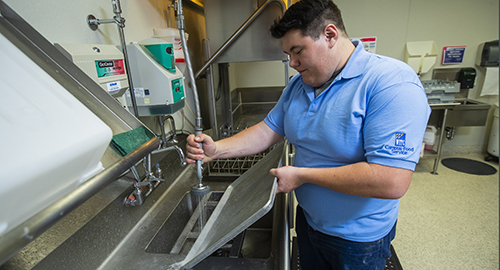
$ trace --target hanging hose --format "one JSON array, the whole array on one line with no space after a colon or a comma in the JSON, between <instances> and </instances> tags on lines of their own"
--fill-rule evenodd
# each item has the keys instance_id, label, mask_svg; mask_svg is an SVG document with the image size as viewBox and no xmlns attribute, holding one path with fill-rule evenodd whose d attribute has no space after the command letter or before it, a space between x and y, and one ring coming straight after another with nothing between
<instances>
[{"instance_id":1,"label":"hanging hose","mask_svg":"<svg viewBox=\"0 0 500 270\"><path fill-rule=\"evenodd\" d=\"M178 27L180 34L181 41L186 63L188 74L188 86L193 90L193 94L195 106L195 111L196 115L195 120L195 135L197 136L202 133L202 123L200 106L198 94L195 82L195 77L193 71L192 64L190 59L185 36L185 27L184 16L182 6L182 0L177 0L177 17ZM198 184L197 187L198 190L204 190L209 188L207 186L203 186L202 181L202 167L203 161L198 159L196 163L197 167ZM200 142L200 148L202 148L202 144Z\"/></svg>"}]
</instances>

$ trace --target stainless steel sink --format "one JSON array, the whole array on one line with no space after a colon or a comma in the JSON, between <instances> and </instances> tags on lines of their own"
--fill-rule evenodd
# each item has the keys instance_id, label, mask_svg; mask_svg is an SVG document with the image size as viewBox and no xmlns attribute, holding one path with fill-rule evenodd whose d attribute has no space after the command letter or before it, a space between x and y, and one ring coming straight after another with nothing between
<instances>
[{"instance_id":1,"label":"stainless steel sink","mask_svg":"<svg viewBox=\"0 0 500 270\"><path fill-rule=\"evenodd\" d=\"M194 165L183 167L179 165L177 152L165 152L166 157L159 162L166 178L164 183L160 184L143 205L134 207L124 207L122 203L124 197L131 193L132 187L131 179L117 180L116 185L104 191L77 210L52 230L43 235L36 241L5 264L0 269L58 269L62 268L71 269L177 269L172 267L185 259L199 229L196 223L187 238L186 244L177 252L171 252L198 204L197 199L186 193L197 181L196 171ZM231 246L226 244L192 269L219 269L220 265L227 269L274 269L275 251L277 236L275 219L278 212L275 206L271 211L248 228L240 242L241 248L235 258L230 258ZM224 191L237 177L209 177L202 182L210 186L212 193L204 205L204 212L207 220ZM53 246L47 243L62 233L61 229L76 227L65 240ZM82 224L78 223L80 219L91 214L89 221ZM34 260L35 255L42 258ZM115 199L108 200L111 195ZM233 244L234 240L227 242ZM100 208L101 201L104 205Z\"/></svg>"},{"instance_id":2,"label":"stainless steel sink","mask_svg":"<svg viewBox=\"0 0 500 270\"><path fill-rule=\"evenodd\" d=\"M180 255L186 256L201 232L200 228L206 224L225 192L211 192L202 198L194 196L187 192L164 223L145 250L148 253ZM230 241L210 256L215 257L228 257L235 258L239 257L249 259L266 259L271 257L272 223L272 212L271 212L254 224L238 237ZM203 181L208 184L213 181ZM228 179L220 179L224 182Z\"/></svg>"},{"instance_id":3,"label":"stainless steel sink","mask_svg":"<svg viewBox=\"0 0 500 270\"><path fill-rule=\"evenodd\" d=\"M213 211L223 194L223 192L211 192L204 196L194 196L189 192L186 193L162 226L148 246L145 251L149 253L176 254L186 255L199 234L202 228L211 215Z\"/></svg>"},{"instance_id":4,"label":"stainless steel sink","mask_svg":"<svg viewBox=\"0 0 500 270\"><path fill-rule=\"evenodd\" d=\"M475 100L467 99L463 99L461 100L456 100L456 102L461 104L453 107L453 109L449 110L446 125L451 127L466 126L485 126L486 122L489 112L491 105L481 102Z\"/></svg>"},{"instance_id":5,"label":"stainless steel sink","mask_svg":"<svg viewBox=\"0 0 500 270\"><path fill-rule=\"evenodd\" d=\"M143 205L134 207L123 207L123 197L129 195L132 189L130 179L128 187L117 193L116 198L109 203L85 224L80 227L65 241L59 244L39 261L30 266L20 268L15 266L23 265L17 260L31 261L29 254L43 249L45 241L59 234L61 230L51 230L46 237L41 238L38 246L34 246L23 251L6 265L0 266L0 269L59 269L63 266L69 269L178 269L193 245L200 230L196 219L187 233L184 229L188 223L193 222L191 218L199 205L198 198L191 196L188 192L197 181L196 171L194 165L180 167L177 152L168 152L166 157L159 162L166 177L165 183L160 184ZM238 232L236 237L227 241L217 250L209 252L208 257L190 268L196 269L258 269L276 269L277 251L280 232L276 220L283 212L280 207L275 206L268 213L261 217L242 232ZM237 177L209 177L202 182L211 187L211 193L205 199L203 212L207 220L226 190ZM85 215L96 207L92 204L84 211L75 210L75 216ZM71 226L77 220L68 218L62 226ZM108 192L96 198L99 202L110 193ZM182 238L186 235L184 243L178 244ZM254 192L261 189L257 188L249 191ZM266 170L263 174L269 175Z\"/></svg>"}]
</instances>

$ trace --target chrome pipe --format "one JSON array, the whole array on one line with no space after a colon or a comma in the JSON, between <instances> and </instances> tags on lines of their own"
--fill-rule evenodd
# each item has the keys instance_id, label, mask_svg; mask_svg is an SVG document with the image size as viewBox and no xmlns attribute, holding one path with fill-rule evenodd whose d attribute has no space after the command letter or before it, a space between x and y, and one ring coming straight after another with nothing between
<instances>
[{"instance_id":1,"label":"chrome pipe","mask_svg":"<svg viewBox=\"0 0 500 270\"><path fill-rule=\"evenodd\" d=\"M112 0L113 10L115 16L111 19L102 19L104 20L97 19L91 14L87 16L87 23L91 29L95 32L100 24L116 23L118 28L121 43L122 51L124 58L124 62L127 75L127 79L129 86L129 90L131 97L131 101L135 117L138 118L139 116L135 94L132 79L130 72L130 68L128 60L128 55L126 47L125 37L123 29L125 26L125 18L121 17L122 12L119 0Z\"/></svg>"},{"instance_id":2,"label":"chrome pipe","mask_svg":"<svg viewBox=\"0 0 500 270\"><path fill-rule=\"evenodd\" d=\"M167 137L165 131L165 127L164 122L168 120L169 120L170 124L170 128L172 133L172 136L170 142L174 144L178 143L176 135L175 121L172 115L168 115L164 116L165 115L159 115L158 118L159 124L160 126L161 138L162 143L161 144L161 148L163 148L167 147L167 142L168 144Z\"/></svg>"},{"instance_id":3,"label":"chrome pipe","mask_svg":"<svg viewBox=\"0 0 500 270\"><path fill-rule=\"evenodd\" d=\"M29 219L7 233L0 238L0 265L4 263L28 244L68 214L86 201L100 191L103 187L117 179L123 172L135 165L135 163L159 147L160 141L156 137L151 139L100 173L96 175L68 194L46 208L39 212Z\"/></svg>"},{"instance_id":4,"label":"chrome pipe","mask_svg":"<svg viewBox=\"0 0 500 270\"><path fill-rule=\"evenodd\" d=\"M274 269L283 270L291 270L290 241L290 228L288 222L288 217L289 207L288 203L290 194L282 193L276 195L275 203L274 208L275 210L273 223L277 222L273 231L277 233L277 245L275 248L276 255L275 265Z\"/></svg>"},{"instance_id":5,"label":"chrome pipe","mask_svg":"<svg viewBox=\"0 0 500 270\"><path fill-rule=\"evenodd\" d=\"M175 121L172 115L167 115L165 118L165 120L169 120L171 125L171 129L172 135L171 142L175 144L177 144L178 143L176 135L176 130ZM165 134L164 131L163 129L163 134ZM165 142L166 144L166 139ZM165 144L164 146L166 146Z\"/></svg>"},{"instance_id":6,"label":"chrome pipe","mask_svg":"<svg viewBox=\"0 0 500 270\"><path fill-rule=\"evenodd\" d=\"M182 0L177 0L177 15L178 27L180 34L181 41L185 58L187 69L189 77L189 82L193 93L195 104L196 117L195 130L195 135L197 136L202 133L202 125L201 112L198 93L195 81L197 79L194 75L191 60L189 55L189 51L187 47L187 44L185 36L185 26L183 10L182 5ZM202 168L203 160L197 160L196 163L197 167L198 185L199 189L203 187L202 182ZM200 149L202 149L202 145L200 142Z\"/></svg>"},{"instance_id":7,"label":"chrome pipe","mask_svg":"<svg viewBox=\"0 0 500 270\"><path fill-rule=\"evenodd\" d=\"M221 139L220 133L217 128L218 124L217 125L216 106L216 98L214 94L213 84L212 69L210 66L206 71L205 75L207 88L206 90L208 99L208 103L210 118L210 122L211 120L210 126L212 130L214 139ZM209 43L207 39L203 39L203 50L204 60L207 61L210 56L210 52Z\"/></svg>"},{"instance_id":8,"label":"chrome pipe","mask_svg":"<svg viewBox=\"0 0 500 270\"><path fill-rule=\"evenodd\" d=\"M437 171L438 166L441 159L441 152L442 145L445 139L446 135L446 121L448 113L448 108L445 108L444 110L443 117L438 145L437 150L437 159L436 157L433 167L433 171L430 173L436 175L438 174Z\"/></svg>"},{"instance_id":9,"label":"chrome pipe","mask_svg":"<svg viewBox=\"0 0 500 270\"><path fill-rule=\"evenodd\" d=\"M289 212L290 202L289 198L292 194L282 193L278 193L275 198L273 221L273 251L276 255L274 263L274 269L281 270L291 270L290 238L290 233ZM286 166L290 165L289 152L290 154L289 142L286 140L283 146L283 152L278 167ZM274 236L275 232L277 236Z\"/></svg>"},{"instance_id":10,"label":"chrome pipe","mask_svg":"<svg viewBox=\"0 0 500 270\"><path fill-rule=\"evenodd\" d=\"M161 146L159 147L163 148L166 147L166 141L167 143L166 136L164 126L164 120L163 115L159 115L158 118L159 123L160 127L161 138Z\"/></svg>"},{"instance_id":11,"label":"chrome pipe","mask_svg":"<svg viewBox=\"0 0 500 270\"><path fill-rule=\"evenodd\" d=\"M236 31L214 54L196 74L195 78L199 78L202 73L211 65L212 65L215 60L234 42L249 26L265 9L268 5L274 2L278 2L281 5L283 13L286 11L286 7L281 0L268 0L257 9Z\"/></svg>"},{"instance_id":12,"label":"chrome pipe","mask_svg":"<svg viewBox=\"0 0 500 270\"><path fill-rule=\"evenodd\" d=\"M127 78L129 86L129 90L134 113L134 115L138 118L139 116L133 83L132 78L130 71L130 67L128 59L129 59L126 47L125 35L123 29L125 26L125 19L121 15L122 12L119 0L112 0L114 16L119 32L122 50L124 57L124 61L127 74Z\"/></svg>"},{"instance_id":13,"label":"chrome pipe","mask_svg":"<svg viewBox=\"0 0 500 270\"><path fill-rule=\"evenodd\" d=\"M176 145L174 145L169 147L158 149L153 151L152 154L155 154L172 150L178 151L176 152L179 154L181 162L180 164L181 166L185 166L187 164L185 160L185 156L181 148Z\"/></svg>"}]
</instances>

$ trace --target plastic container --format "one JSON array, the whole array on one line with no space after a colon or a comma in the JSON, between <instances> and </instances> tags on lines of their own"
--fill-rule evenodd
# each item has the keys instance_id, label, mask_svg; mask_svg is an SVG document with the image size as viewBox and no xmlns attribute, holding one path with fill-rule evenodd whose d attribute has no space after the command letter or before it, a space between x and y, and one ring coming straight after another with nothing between
<instances>
[{"instance_id":1,"label":"plastic container","mask_svg":"<svg viewBox=\"0 0 500 270\"><path fill-rule=\"evenodd\" d=\"M0 35L0 89L2 96L0 100L0 153L0 175L2 208L0 206L0 237L76 188L81 184L103 169L100 161L112 137L112 130L57 82L3 36Z\"/></svg>"},{"instance_id":2,"label":"plastic container","mask_svg":"<svg viewBox=\"0 0 500 270\"><path fill-rule=\"evenodd\" d=\"M437 129L433 126L427 126L426 131L425 130L423 141L425 145L424 149L427 150L433 150L435 143Z\"/></svg>"},{"instance_id":3,"label":"plastic container","mask_svg":"<svg viewBox=\"0 0 500 270\"><path fill-rule=\"evenodd\" d=\"M494 118L490 134L488 146L487 150L489 154L490 154L497 157L499 156L499 102L498 102L494 104L495 108L494 114Z\"/></svg>"}]
</instances>

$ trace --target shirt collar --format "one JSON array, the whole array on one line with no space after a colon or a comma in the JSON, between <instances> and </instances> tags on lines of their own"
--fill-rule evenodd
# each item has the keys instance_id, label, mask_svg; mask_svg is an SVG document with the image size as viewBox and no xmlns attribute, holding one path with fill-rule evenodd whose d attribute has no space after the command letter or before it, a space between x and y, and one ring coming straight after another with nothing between
<instances>
[{"instance_id":1,"label":"shirt collar","mask_svg":"<svg viewBox=\"0 0 500 270\"><path fill-rule=\"evenodd\" d=\"M364 47L361 41L357 40L353 40L352 42L355 47L355 49L348 61L342 73L340 74L342 78L353 78L358 76L362 74L366 66L367 61L370 56L369 52L365 51Z\"/></svg>"},{"instance_id":2,"label":"shirt collar","mask_svg":"<svg viewBox=\"0 0 500 270\"><path fill-rule=\"evenodd\" d=\"M343 78L348 79L356 77L362 74L367 62L370 55L364 48L363 43L359 40L353 40L352 42L355 47L354 51L341 72L333 81L337 81ZM307 92L314 92L315 88L307 84L302 81L303 86Z\"/></svg>"}]
</instances>

